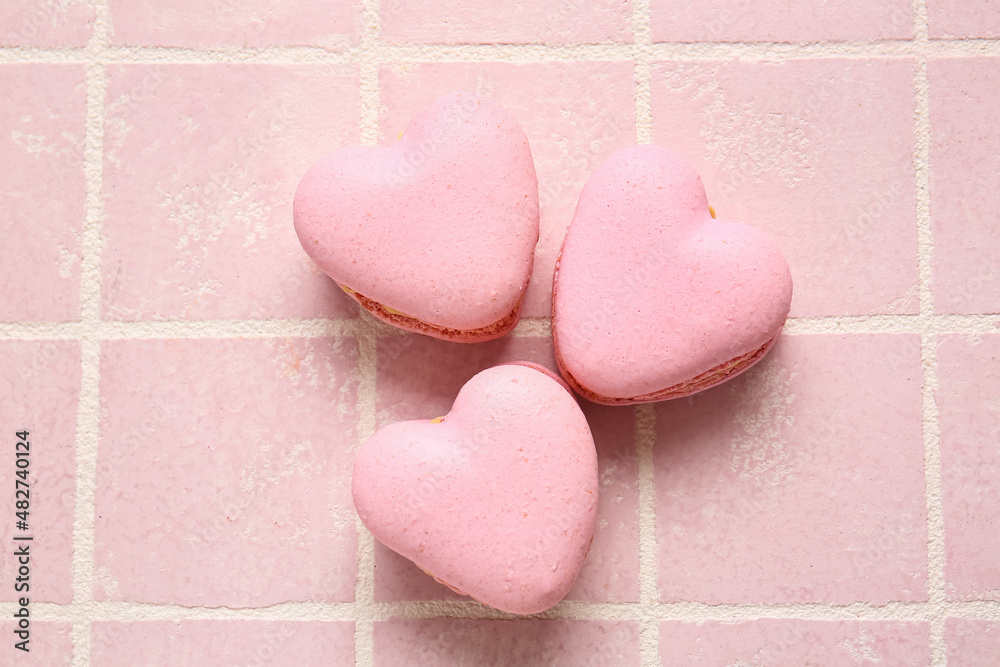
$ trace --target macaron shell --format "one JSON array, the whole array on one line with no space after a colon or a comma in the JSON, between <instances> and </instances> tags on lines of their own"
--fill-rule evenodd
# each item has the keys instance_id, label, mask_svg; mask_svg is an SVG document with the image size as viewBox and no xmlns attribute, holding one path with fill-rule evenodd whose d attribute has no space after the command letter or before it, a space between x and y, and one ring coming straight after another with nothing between
<instances>
[{"instance_id":1,"label":"macaron shell","mask_svg":"<svg viewBox=\"0 0 1000 667\"><path fill-rule=\"evenodd\" d=\"M444 420L401 422L384 427L365 443L356 461L353 482L354 502L360 518L377 539L451 587L493 607L516 614L538 613L559 602L570 590L589 550L595 525L598 496L597 456L589 426L575 399L558 381L527 365L509 364L488 369L473 377L462 389Z\"/></svg>"},{"instance_id":2,"label":"macaron shell","mask_svg":"<svg viewBox=\"0 0 1000 667\"><path fill-rule=\"evenodd\" d=\"M692 383L689 391L665 396L663 391L688 382L743 356L752 361L718 378L720 382L755 364L779 332L790 309L792 286L788 265L769 237L751 226L712 219L701 179L686 161L664 148L638 145L615 154L599 167L585 185L561 252L554 281L553 329L560 370L591 399L606 403L641 402L685 395L718 383Z\"/></svg>"},{"instance_id":3,"label":"macaron shell","mask_svg":"<svg viewBox=\"0 0 1000 667\"><path fill-rule=\"evenodd\" d=\"M334 281L388 308L434 326L458 330L477 330L515 315L530 278L538 232L538 188L532 157L524 131L502 107L468 93L458 93L438 99L414 118L396 146L382 148L348 147L325 156L308 170L297 189L293 207L296 232L306 252Z\"/></svg>"}]
</instances>

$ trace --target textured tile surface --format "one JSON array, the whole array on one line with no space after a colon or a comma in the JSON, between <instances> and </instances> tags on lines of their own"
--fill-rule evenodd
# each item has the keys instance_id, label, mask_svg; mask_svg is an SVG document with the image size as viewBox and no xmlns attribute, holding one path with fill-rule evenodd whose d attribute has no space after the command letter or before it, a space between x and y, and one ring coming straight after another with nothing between
<instances>
[{"instance_id":1,"label":"textured tile surface","mask_svg":"<svg viewBox=\"0 0 1000 667\"><path fill-rule=\"evenodd\" d=\"M104 416L99 449L95 506L95 598L211 606L263 606L295 600L344 601L353 600L356 570L354 517L350 499L350 478L356 434L357 347L352 339L108 341L101 348L101 409Z\"/></svg>"},{"instance_id":2,"label":"textured tile surface","mask_svg":"<svg viewBox=\"0 0 1000 667\"><path fill-rule=\"evenodd\" d=\"M30 667L68 667L73 664L73 644L71 635L72 627L71 623L33 620L30 625L28 649L27 653L14 648L15 641L19 642L22 638L14 636L15 626L13 621L0 622L0 630L5 640L0 646L0 664Z\"/></svg>"},{"instance_id":3,"label":"textured tile surface","mask_svg":"<svg viewBox=\"0 0 1000 667\"><path fill-rule=\"evenodd\" d=\"M350 1L324 2L320 0L258 0L254 2L243 2L239 0L212 0L206 3L195 0L110 0L112 24L111 37L112 44L193 47L296 45L314 45L332 49L343 49L357 40L360 18L360 3Z\"/></svg>"},{"instance_id":4,"label":"textured tile surface","mask_svg":"<svg viewBox=\"0 0 1000 667\"><path fill-rule=\"evenodd\" d=\"M2 19L0 19L0 46L72 47L85 45L91 35L96 12L92 2L88 0L61 0L57 3L50 0L5 0Z\"/></svg>"},{"instance_id":5,"label":"textured tile surface","mask_svg":"<svg viewBox=\"0 0 1000 667\"><path fill-rule=\"evenodd\" d=\"M504 621L449 619L428 620L393 619L376 623L374 633L375 667L399 665L437 665L443 667L466 665L519 665L530 667L563 663L575 665L639 665L639 627L637 622L547 620L543 621Z\"/></svg>"},{"instance_id":6,"label":"textured tile surface","mask_svg":"<svg viewBox=\"0 0 1000 667\"><path fill-rule=\"evenodd\" d=\"M832 0L820 3L789 3L778 0L745 0L738 2L719 0L692 2L685 0L651 0L653 37L655 41L698 42L736 42L751 41L804 42L857 39L905 39L913 36L912 5L906 0L887 0L880 2L869 2L865 0Z\"/></svg>"},{"instance_id":7,"label":"textured tile surface","mask_svg":"<svg viewBox=\"0 0 1000 667\"><path fill-rule=\"evenodd\" d=\"M930 663L929 630L927 623L818 621L762 619L757 621L738 623L709 622L702 624L675 621L660 623L660 655L663 667L679 665L866 665L877 664L902 665L925 665Z\"/></svg>"},{"instance_id":8,"label":"textured tile surface","mask_svg":"<svg viewBox=\"0 0 1000 667\"><path fill-rule=\"evenodd\" d=\"M334 284L313 265L299 245L290 220L292 196L302 173L313 161L342 144L357 142L358 94L355 75L325 67L215 64L211 65L127 65L110 67L106 99L104 196L107 218L102 227L105 244L102 256L102 312L105 318L130 320L176 318L209 319L346 316L357 311Z\"/></svg>"},{"instance_id":9,"label":"textured tile surface","mask_svg":"<svg viewBox=\"0 0 1000 667\"><path fill-rule=\"evenodd\" d=\"M931 210L934 238L934 304L936 311L948 313L1000 313L1000 197L995 186L995 175L1000 168L1000 135L996 132L1000 119L1000 57L972 59L954 58L932 60L928 65L928 81L930 93L930 118L933 131L930 156L933 167L931 186Z\"/></svg>"},{"instance_id":10,"label":"textured tile surface","mask_svg":"<svg viewBox=\"0 0 1000 667\"><path fill-rule=\"evenodd\" d=\"M0 538L5 546L0 552L0 576L6 584L0 590L0 600L17 600L24 595L14 589L20 564L14 556L15 548L28 541L14 543L13 536L32 536L29 549L28 599L32 601L68 603L72 601L73 518L76 489L76 469L75 444L81 377L79 344L74 341L0 341L0 397L0 423L5 441L4 465L0 467L0 510L5 518L0 526ZM25 447L17 447L17 432L28 431L28 468L18 466L16 451L24 451ZM17 511L27 511L27 530L18 530L15 523ZM15 474L15 470L28 470L27 481ZM27 498L14 496L18 489L27 492ZM17 507L16 502L28 501L27 509ZM29 489L17 485L15 481L27 482ZM5 397L19 397L16 402Z\"/></svg>"},{"instance_id":11,"label":"textured tile surface","mask_svg":"<svg viewBox=\"0 0 1000 667\"><path fill-rule=\"evenodd\" d=\"M710 603L868 602L879 605L896 600L926 600L926 515L920 411L921 377L919 341L912 335L782 336L766 360L733 381L690 398L657 406L657 444L654 454L660 598L664 601L689 600Z\"/></svg>"},{"instance_id":12,"label":"textured tile surface","mask_svg":"<svg viewBox=\"0 0 1000 667\"><path fill-rule=\"evenodd\" d=\"M947 659L949 667L978 667L1000 664L1000 622L993 620L989 621L957 618L949 618L945 621L944 636L947 647Z\"/></svg>"},{"instance_id":13,"label":"textured tile surface","mask_svg":"<svg viewBox=\"0 0 1000 667\"><path fill-rule=\"evenodd\" d=\"M351 622L228 620L187 620L182 621L112 622L105 621L93 623L91 633L91 664L95 667L116 667L120 665L184 665L192 667L214 667L218 665L271 665L275 666L316 665L354 665L354 628Z\"/></svg>"},{"instance_id":14,"label":"textured tile surface","mask_svg":"<svg viewBox=\"0 0 1000 667\"><path fill-rule=\"evenodd\" d=\"M3 240L4 260L0 265L0 321L39 320L69 321L79 316L81 236L84 222L85 183L83 170L85 105L84 68L76 65L2 64L0 68L0 89L4 100L0 108L0 234Z\"/></svg>"},{"instance_id":15,"label":"textured tile surface","mask_svg":"<svg viewBox=\"0 0 1000 667\"><path fill-rule=\"evenodd\" d=\"M632 90L632 66L624 63L582 62L578 63L533 63L529 65L440 63L384 68L381 73L383 115L380 120L382 142L393 142L415 113L438 96L452 90L467 90L492 97L506 108L523 127L530 143L538 177L541 215L539 244L536 248L534 271L522 311L523 317L548 317L551 311L552 275L563 237L574 212L579 193L590 174L605 157L635 142L635 108Z\"/></svg>"},{"instance_id":16,"label":"textured tile surface","mask_svg":"<svg viewBox=\"0 0 1000 667\"><path fill-rule=\"evenodd\" d=\"M984 599L1000 600L1000 499L1000 335L987 335L978 340L960 336L945 336L938 346L939 384L936 396L940 414L941 454L946 553L945 570L949 595L956 599Z\"/></svg>"},{"instance_id":17,"label":"textured tile surface","mask_svg":"<svg viewBox=\"0 0 1000 667\"><path fill-rule=\"evenodd\" d=\"M995 38L1000 36L1000 12L994 0L926 0L926 3L930 37L950 39L961 38Z\"/></svg>"},{"instance_id":18,"label":"textured tile surface","mask_svg":"<svg viewBox=\"0 0 1000 667\"><path fill-rule=\"evenodd\" d=\"M804 59L781 62L655 63L652 70L652 98L655 141L682 154L697 167L720 219L749 223L772 234L789 261L794 281L792 316L912 313L917 311L917 241L915 218L913 111L913 63L908 60L874 60Z\"/></svg>"},{"instance_id":19,"label":"textured tile surface","mask_svg":"<svg viewBox=\"0 0 1000 667\"><path fill-rule=\"evenodd\" d=\"M537 0L533 3L513 0L386 0L380 3L381 37L391 42L451 43L513 43L618 42L631 40L630 19L630 0Z\"/></svg>"}]
</instances>

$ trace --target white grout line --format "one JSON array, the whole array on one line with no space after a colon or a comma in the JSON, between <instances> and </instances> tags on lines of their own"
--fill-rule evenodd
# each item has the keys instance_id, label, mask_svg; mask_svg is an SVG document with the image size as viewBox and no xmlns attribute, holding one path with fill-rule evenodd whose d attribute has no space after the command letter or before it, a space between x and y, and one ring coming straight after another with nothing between
<instances>
[{"instance_id":1,"label":"white grout line","mask_svg":"<svg viewBox=\"0 0 1000 667\"><path fill-rule=\"evenodd\" d=\"M915 100L914 157L916 188L916 212L918 237L919 319L926 322L921 337L921 359L923 371L922 404L922 425L927 517L927 586L929 608L925 613L930 626L931 664L937 667L947 665L947 654L944 639L944 623L947 615L944 570L944 530L940 457L940 437L935 392L937 388L937 349L938 336L932 325L934 320L933 288L933 240L930 199L931 171L930 151L931 129L929 90L927 75L927 60L934 50L929 48L926 0L913 0L914 28L914 46L918 53L914 80Z\"/></svg>"},{"instance_id":2,"label":"white grout line","mask_svg":"<svg viewBox=\"0 0 1000 667\"><path fill-rule=\"evenodd\" d=\"M81 241L81 325L80 339L82 372L78 412L76 446L76 493L74 506L72 580L74 612L93 600L95 527L94 522L97 460L100 425L99 372L100 345L101 227L103 216L104 109L107 74L101 53L107 48L110 12L107 2L96 3L94 29L86 47L86 89L87 101L84 164L86 184L86 202L85 225ZM89 615L77 613L72 615L73 664L82 667L90 663L91 645L91 628Z\"/></svg>"},{"instance_id":3,"label":"white grout line","mask_svg":"<svg viewBox=\"0 0 1000 667\"><path fill-rule=\"evenodd\" d=\"M380 0L364 0L362 12L363 28L359 49L360 116L359 121L361 145L377 146L379 142L380 92L378 47L380 40ZM375 540L355 512L355 525L357 533L357 575L354 604L355 636L355 665L374 665ZM358 448L375 432L377 423L377 352L378 332L387 327L362 311L362 316L351 324L359 329L356 333L359 347Z\"/></svg>"},{"instance_id":4,"label":"white grout line","mask_svg":"<svg viewBox=\"0 0 1000 667\"><path fill-rule=\"evenodd\" d=\"M111 46L102 51L102 59L112 63L266 63L299 64L304 62L355 64L366 59L382 63L435 62L569 62L603 60L633 62L636 58L636 45L643 44L637 39L634 43L498 44L390 44L382 42L336 50L307 46L276 46L264 48L228 47L197 49L157 46L133 47ZM935 56L980 56L1000 53L1000 38L956 40L858 40L803 42L733 42L649 43L642 48L652 60L683 60L690 61L719 60L770 61L797 58L847 57L851 58ZM47 63L88 62L91 53L84 48L0 47L0 63L42 62Z\"/></svg>"},{"instance_id":5,"label":"white grout line","mask_svg":"<svg viewBox=\"0 0 1000 667\"><path fill-rule=\"evenodd\" d=\"M72 340L91 335L101 340L132 339L333 337L356 336L366 331L374 331L378 337L406 336L410 333L385 324L363 311L356 317L341 319L316 319L298 318L255 320L154 320L130 322L117 321L27 322L0 323L0 339L27 340ZM880 333L913 334L932 333L940 335L1000 333L1000 315L941 315L935 314L792 317L786 322L783 333L789 335ZM551 335L550 318L522 318L510 335L517 337L546 337Z\"/></svg>"},{"instance_id":6,"label":"white grout line","mask_svg":"<svg viewBox=\"0 0 1000 667\"><path fill-rule=\"evenodd\" d=\"M639 564L639 605L643 613L641 618L640 641L642 664L646 667L659 664L659 630L655 618L659 609L658 566L655 508L654 448L656 439L655 408L650 403L635 407L636 426L635 431L638 482L637 487L638 496Z\"/></svg>"}]
</instances>

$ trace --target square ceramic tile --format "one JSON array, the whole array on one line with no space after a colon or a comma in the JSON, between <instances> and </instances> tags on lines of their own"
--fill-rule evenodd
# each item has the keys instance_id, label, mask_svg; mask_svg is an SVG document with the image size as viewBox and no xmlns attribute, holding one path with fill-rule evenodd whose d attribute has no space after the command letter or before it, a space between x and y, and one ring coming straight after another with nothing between
<instances>
[{"instance_id":1,"label":"square ceramic tile","mask_svg":"<svg viewBox=\"0 0 1000 667\"><path fill-rule=\"evenodd\" d=\"M252 2L235 0L110 0L112 25L109 31L112 43L117 45L172 46L196 48L234 46L258 48L273 45L313 45L334 49L342 49L356 42L361 31L361 0L340 0L333 2L318 0L256 0Z\"/></svg>"},{"instance_id":2,"label":"square ceramic tile","mask_svg":"<svg viewBox=\"0 0 1000 667\"><path fill-rule=\"evenodd\" d=\"M57 3L50 0L5 0L3 16L0 20L0 46L64 47L85 46L91 35L96 11L92 0L61 0Z\"/></svg>"},{"instance_id":3,"label":"square ceramic tile","mask_svg":"<svg viewBox=\"0 0 1000 667\"><path fill-rule=\"evenodd\" d=\"M630 63L580 62L576 63L537 63L520 65L493 63L438 63L384 67L380 75L382 112L380 126L382 144L394 142L415 113L441 95L463 89L491 98L506 108L526 131L536 167L541 214L539 243L536 248L534 270L522 311L522 317L548 317L551 313L552 274L565 232L572 217L582 185L601 161L616 151L635 143L635 105L633 95L633 67Z\"/></svg>"},{"instance_id":4,"label":"square ceramic tile","mask_svg":"<svg viewBox=\"0 0 1000 667\"><path fill-rule=\"evenodd\" d=\"M979 667L1000 664L1000 621L956 618L948 618L945 623L944 638L947 648L947 663L949 667Z\"/></svg>"},{"instance_id":5,"label":"square ceramic tile","mask_svg":"<svg viewBox=\"0 0 1000 667\"><path fill-rule=\"evenodd\" d=\"M1000 12L994 0L926 0L929 35L932 38L954 39L959 38L993 38L1000 37Z\"/></svg>"},{"instance_id":6,"label":"square ceramic tile","mask_svg":"<svg viewBox=\"0 0 1000 667\"><path fill-rule=\"evenodd\" d=\"M5 620L0 626L0 632L5 639L0 645L0 664L22 667L70 667L73 663L72 623L31 620L28 629L26 652L14 647L24 640L23 636L17 636L14 632L23 632L14 622ZM29 615L33 612L29 607Z\"/></svg>"},{"instance_id":7,"label":"square ceramic tile","mask_svg":"<svg viewBox=\"0 0 1000 667\"><path fill-rule=\"evenodd\" d=\"M0 266L0 321L50 320L63 321L79 317L81 252L80 239L84 223L85 181L83 168L86 103L84 68L78 65L4 64L0 66L0 89L4 100L0 111L0 235L3 239L4 259Z\"/></svg>"},{"instance_id":8,"label":"square ceramic tile","mask_svg":"<svg viewBox=\"0 0 1000 667\"><path fill-rule=\"evenodd\" d=\"M93 623L91 630L91 666L96 667L117 667L121 665L183 665L187 667L215 667L219 665L281 666L324 665L354 665L354 622L227 620L184 620L135 622L102 621Z\"/></svg>"},{"instance_id":9,"label":"square ceramic tile","mask_svg":"<svg viewBox=\"0 0 1000 667\"><path fill-rule=\"evenodd\" d=\"M380 0L381 38L391 42L449 43L555 43L578 42L596 43L629 41L631 37L630 17L631 0L538 0L529 3L507 0Z\"/></svg>"},{"instance_id":10,"label":"square ceramic tile","mask_svg":"<svg viewBox=\"0 0 1000 667\"><path fill-rule=\"evenodd\" d=\"M374 632L375 666L430 665L445 667L472 665L517 665L521 667L537 667L563 664L583 667L605 665L640 665L639 623L622 621L518 620L508 621L450 619L414 620L393 618L387 621L376 622Z\"/></svg>"},{"instance_id":11,"label":"square ceramic tile","mask_svg":"<svg viewBox=\"0 0 1000 667\"><path fill-rule=\"evenodd\" d=\"M836 665L840 666L882 664L889 665L930 665L929 624L896 622L814 621L766 618L750 622L726 623L714 621L699 623L672 621L660 623L660 655L663 666L698 665L762 666L767 665Z\"/></svg>"},{"instance_id":12,"label":"square ceramic tile","mask_svg":"<svg viewBox=\"0 0 1000 667\"><path fill-rule=\"evenodd\" d=\"M104 193L106 218L102 226L102 313L108 319L218 319L284 317L343 317L356 313L354 305L312 264L298 242L292 222L291 203L299 179L312 162L343 144L357 142L359 92L355 73L322 66L208 64L204 65L111 65L106 100Z\"/></svg>"},{"instance_id":13,"label":"square ceramic tile","mask_svg":"<svg viewBox=\"0 0 1000 667\"><path fill-rule=\"evenodd\" d=\"M884 0L877 2L862 0L835 0L824 2L785 2L781 0L742 0L738 2L719 0L692 2L685 0L651 0L652 26L653 39L658 42L754 42L809 42L839 40L907 39L913 36L912 4L907 0Z\"/></svg>"},{"instance_id":14,"label":"square ceramic tile","mask_svg":"<svg viewBox=\"0 0 1000 667\"><path fill-rule=\"evenodd\" d=\"M783 335L764 361L736 379L694 396L656 405L658 442L654 453L660 596L664 602L695 601L711 604L820 602L839 604L926 600L927 540L921 407L922 374L919 338L914 335Z\"/></svg>"},{"instance_id":15,"label":"square ceramic tile","mask_svg":"<svg viewBox=\"0 0 1000 667\"><path fill-rule=\"evenodd\" d=\"M767 62L665 62L652 65L652 94L655 142L677 152L696 165L720 219L751 224L771 234L787 257L794 281L792 316L904 314L917 312L917 246L914 167L914 63L906 59L883 60L826 58Z\"/></svg>"},{"instance_id":16,"label":"square ceramic tile","mask_svg":"<svg viewBox=\"0 0 1000 667\"><path fill-rule=\"evenodd\" d=\"M345 601L353 600L356 568L355 516L350 497L350 479L356 445L357 345L353 339L326 338L294 339L108 341L102 344L100 374L102 424L99 444L95 501L95 599L169 604L247 607L302 600Z\"/></svg>"},{"instance_id":17,"label":"square ceramic tile","mask_svg":"<svg viewBox=\"0 0 1000 667\"><path fill-rule=\"evenodd\" d=\"M1000 119L1000 57L933 59L927 64L930 96L931 148L931 214L934 245L932 285L935 311L949 313L998 313L1000 309L1000 198L995 185L995 175L1000 168L1000 135L996 132Z\"/></svg>"},{"instance_id":18,"label":"square ceramic tile","mask_svg":"<svg viewBox=\"0 0 1000 667\"><path fill-rule=\"evenodd\" d=\"M953 599L984 599L1000 600L1000 453L1000 335L987 335L980 339L957 336L943 336L938 345L938 387L935 395L939 412L944 519L945 523L945 570L947 591Z\"/></svg>"},{"instance_id":19,"label":"square ceramic tile","mask_svg":"<svg viewBox=\"0 0 1000 667\"><path fill-rule=\"evenodd\" d=\"M521 360L534 362L556 369L550 338L508 337L477 345L450 343L421 336L408 335L380 338L377 355L378 376L376 408L380 427L395 421L433 418L447 413L462 386L479 371L505 362ZM584 566L567 599L607 601L633 601L638 595L637 471L634 444L635 412L629 408L613 408L584 404L582 408L591 426L598 452L601 493L594 541ZM380 544L376 544L375 594L378 601L405 600L466 599L435 582L411 562Z\"/></svg>"},{"instance_id":20,"label":"square ceramic tile","mask_svg":"<svg viewBox=\"0 0 1000 667\"><path fill-rule=\"evenodd\" d=\"M28 584L29 601L67 603L73 600L72 582L73 530L76 483L76 433L81 383L81 362L79 345L74 341L0 341L0 418L5 446L4 465L0 466L0 509L4 518L0 526L0 538L5 546L0 552L0 580L6 583L0 589L0 601L18 600L25 592L14 589L16 585ZM20 559L13 554L28 551L28 581L18 582ZM33 539L15 541L15 537L29 537Z\"/></svg>"}]
</instances>

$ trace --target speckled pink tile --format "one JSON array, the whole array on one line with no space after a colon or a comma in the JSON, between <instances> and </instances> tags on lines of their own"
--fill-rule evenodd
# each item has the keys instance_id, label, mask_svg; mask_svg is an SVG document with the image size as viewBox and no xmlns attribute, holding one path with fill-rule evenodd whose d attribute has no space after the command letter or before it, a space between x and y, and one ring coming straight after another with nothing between
<instances>
[{"instance_id":1,"label":"speckled pink tile","mask_svg":"<svg viewBox=\"0 0 1000 667\"><path fill-rule=\"evenodd\" d=\"M997 211L1000 207L1000 194L995 186L995 176L1000 167L1000 135L996 132L1000 119L1000 58L933 59L928 63L931 133L931 213L934 243L932 286L936 311L950 313L1000 313L1000 225Z\"/></svg>"},{"instance_id":2,"label":"speckled pink tile","mask_svg":"<svg viewBox=\"0 0 1000 667\"><path fill-rule=\"evenodd\" d=\"M732 666L797 665L851 666L876 664L917 666L931 664L928 623L894 622L813 621L788 619L762 619L750 622L734 623L711 622L699 623L672 621L660 624L660 663L665 667L688 665L728 665Z\"/></svg>"},{"instance_id":3,"label":"speckled pink tile","mask_svg":"<svg viewBox=\"0 0 1000 667\"><path fill-rule=\"evenodd\" d=\"M987 335L978 341L961 336L943 336L938 347L938 388L935 394L939 412L944 519L945 523L945 566L946 586L951 598L1000 600L1000 442L1000 335Z\"/></svg>"},{"instance_id":4,"label":"speckled pink tile","mask_svg":"<svg viewBox=\"0 0 1000 667\"><path fill-rule=\"evenodd\" d=\"M575 63L540 63L521 65L494 63L436 63L382 68L381 78L383 114L380 123L382 144L394 142L414 113L440 95L457 90L468 90L490 97L505 107L523 127L529 140L538 175L541 216L540 238L536 251L534 270L522 311L524 317L550 316L552 277L556 259L584 182L603 159L618 150L635 143L633 68L630 63L579 62Z\"/></svg>"},{"instance_id":5,"label":"speckled pink tile","mask_svg":"<svg viewBox=\"0 0 1000 667\"><path fill-rule=\"evenodd\" d=\"M0 643L0 664L22 667L68 667L73 664L72 623L31 620L29 628L28 653L14 647L15 642L20 642L23 638L15 636L16 624L12 621L0 622L0 632L5 640Z\"/></svg>"},{"instance_id":6,"label":"speckled pink tile","mask_svg":"<svg viewBox=\"0 0 1000 667\"><path fill-rule=\"evenodd\" d=\"M388 621L376 622L374 630L374 663L377 667L403 665L432 665L441 667L483 665L517 665L523 667L571 664L575 667L597 667L607 665L640 665L639 623L619 621L524 620L504 621L452 619L413 620L392 618Z\"/></svg>"},{"instance_id":7,"label":"speckled pink tile","mask_svg":"<svg viewBox=\"0 0 1000 667\"><path fill-rule=\"evenodd\" d=\"M406 419L424 419L446 414L462 386L479 371L507 361L525 360L556 368L550 338L509 337L472 346L412 335L381 338L378 347L377 406L379 426ZM602 601L632 601L638 596L637 470L634 449L634 411L630 408L610 408L586 404L583 408L593 431L598 450L601 491L597 527L591 551L577 581L567 598ZM376 544L375 598L380 601L405 600L466 599L435 582L410 561Z\"/></svg>"},{"instance_id":8,"label":"speckled pink tile","mask_svg":"<svg viewBox=\"0 0 1000 667\"><path fill-rule=\"evenodd\" d=\"M75 65L23 64L0 64L0 86L4 101L0 108L0 234L6 259L0 265L0 321L51 320L65 321L79 317L81 235L84 221L85 188L83 166L85 106L84 67Z\"/></svg>"},{"instance_id":9,"label":"speckled pink tile","mask_svg":"<svg viewBox=\"0 0 1000 667\"><path fill-rule=\"evenodd\" d=\"M322 0L256 0L252 2L237 0L111 0L111 42L116 45L171 46L198 48L227 46L264 47L275 45L315 45L333 49L342 49L357 41L360 30L360 1L327 2Z\"/></svg>"},{"instance_id":10,"label":"speckled pink tile","mask_svg":"<svg viewBox=\"0 0 1000 667\"><path fill-rule=\"evenodd\" d=\"M104 192L106 218L101 228L105 241L102 257L102 311L105 318L127 320L185 318L347 317L357 311L339 289L310 262L296 238L291 219L291 200L302 173L314 160L341 145L357 141L359 91L355 74L319 66L241 65L111 65L106 99Z\"/></svg>"},{"instance_id":11,"label":"speckled pink tile","mask_svg":"<svg viewBox=\"0 0 1000 667\"><path fill-rule=\"evenodd\" d=\"M994 0L926 0L929 36L933 38L993 38L1000 37L1000 10Z\"/></svg>"},{"instance_id":12,"label":"speckled pink tile","mask_svg":"<svg viewBox=\"0 0 1000 667\"><path fill-rule=\"evenodd\" d=\"M91 0L61 0L57 3L50 0L4 0L3 15L0 19L0 46L33 46L37 47L84 46L91 36L95 14L95 9Z\"/></svg>"},{"instance_id":13,"label":"speckled pink tile","mask_svg":"<svg viewBox=\"0 0 1000 667\"><path fill-rule=\"evenodd\" d=\"M28 600L64 603L72 602L73 521L76 486L75 443L81 381L80 349L76 341L0 341L0 419L7 449L5 465L0 466L0 510L7 519L0 523L0 538L4 545L14 545L13 536L31 536L34 540L19 542L28 545L30 564ZM25 498L15 498L16 481L25 481L15 475L15 450L24 451L26 447L17 447L15 432L28 431L27 530L17 530L15 523L16 502ZM14 556L14 546L0 550L0 580L9 582L0 589L0 600L16 600L23 596L13 588L19 564Z\"/></svg>"},{"instance_id":14,"label":"speckled pink tile","mask_svg":"<svg viewBox=\"0 0 1000 667\"><path fill-rule=\"evenodd\" d=\"M944 637L947 648L947 667L983 667L1000 665L1000 621L957 618L948 618L945 622Z\"/></svg>"},{"instance_id":15,"label":"speckled pink tile","mask_svg":"<svg viewBox=\"0 0 1000 667\"><path fill-rule=\"evenodd\" d=\"M818 3L790 3L784 0L742 0L738 2L719 0L692 2L685 0L651 0L652 32L654 41L694 42L698 41L719 42L809 42L831 40L904 39L913 37L912 5L908 0L884 0L877 2L862 0L835 0Z\"/></svg>"},{"instance_id":16,"label":"speckled pink tile","mask_svg":"<svg viewBox=\"0 0 1000 667\"><path fill-rule=\"evenodd\" d=\"M908 59L879 60L826 58L768 62L656 63L651 71L655 142L675 149L697 166L719 218L749 223L771 233L785 254L795 282L792 316L847 315L917 312L917 247L914 168L914 63Z\"/></svg>"},{"instance_id":17,"label":"speckled pink tile","mask_svg":"<svg viewBox=\"0 0 1000 667\"><path fill-rule=\"evenodd\" d=\"M630 41L632 35L630 26L631 0L538 0L528 3L514 0L382 0L380 4L381 38L393 42L447 43L555 43L578 42L595 43Z\"/></svg>"},{"instance_id":18,"label":"speckled pink tile","mask_svg":"<svg viewBox=\"0 0 1000 667\"><path fill-rule=\"evenodd\" d=\"M869 602L926 600L926 511L921 424L922 371L919 338L915 335L783 335L765 360L739 378L689 398L657 405L657 443L654 451L660 596L665 601L695 601L711 603Z\"/></svg>"},{"instance_id":19,"label":"speckled pink tile","mask_svg":"<svg viewBox=\"0 0 1000 667\"><path fill-rule=\"evenodd\" d=\"M102 344L100 368L101 424L95 498L95 599L209 606L262 606L297 600L352 601L356 569L356 531L349 489L356 433L357 346L353 338L294 339L108 341Z\"/></svg>"},{"instance_id":20,"label":"speckled pink tile","mask_svg":"<svg viewBox=\"0 0 1000 667\"><path fill-rule=\"evenodd\" d=\"M91 629L91 664L95 667L123 667L137 665L183 665L189 667L215 667L219 665L279 666L296 667L304 665L354 665L354 624L350 622L230 620L185 620L181 621L118 622L94 622Z\"/></svg>"}]
</instances>

